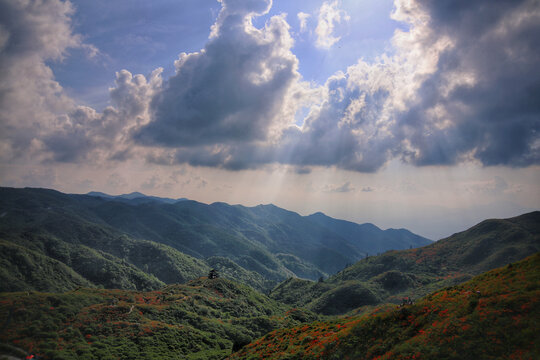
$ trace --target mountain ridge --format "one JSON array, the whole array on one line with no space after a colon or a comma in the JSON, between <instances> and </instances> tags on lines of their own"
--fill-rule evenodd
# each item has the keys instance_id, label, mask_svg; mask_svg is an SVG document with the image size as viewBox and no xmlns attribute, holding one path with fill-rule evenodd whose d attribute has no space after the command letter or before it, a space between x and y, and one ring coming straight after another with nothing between
<instances>
[{"instance_id":1,"label":"mountain ridge","mask_svg":"<svg viewBox=\"0 0 540 360\"><path fill-rule=\"evenodd\" d=\"M327 314L342 314L359 306L374 304L380 302L400 302L403 297L420 297L441 287L450 286L463 282L478 274L526 257L540 251L540 212L536 211L507 219L488 219L464 231L420 248L386 252L378 256L373 256L359 261L327 279L323 284L306 280L290 279L273 289L270 297L294 306L304 307ZM349 303L340 303L336 300L345 297L349 299Z\"/></svg>"},{"instance_id":2,"label":"mountain ridge","mask_svg":"<svg viewBox=\"0 0 540 360\"><path fill-rule=\"evenodd\" d=\"M222 203L205 204L191 200L168 202L136 197L132 199L62 193L52 189L14 188L0 188L0 239L21 244L61 262L78 265L78 273L91 277L90 283L110 287L150 289L165 283L186 281L190 278L203 275L210 267L206 259L227 257L230 261L212 260L228 276L237 273L246 282L251 281L258 290L266 291L278 282L290 277L315 279L328 276L364 257L365 253L359 244L306 217L271 204L252 207ZM117 279L114 283L105 282L106 276L98 274L88 266L92 260L102 264L103 273ZM6 258L6 268L17 266L16 259ZM166 263L173 269L174 276L168 276L163 270ZM156 254L153 259L142 260L145 252ZM404 239L401 248L410 247L410 240ZM94 250L76 249L84 245ZM63 249L61 253L54 250L54 246Z\"/></svg>"}]
</instances>

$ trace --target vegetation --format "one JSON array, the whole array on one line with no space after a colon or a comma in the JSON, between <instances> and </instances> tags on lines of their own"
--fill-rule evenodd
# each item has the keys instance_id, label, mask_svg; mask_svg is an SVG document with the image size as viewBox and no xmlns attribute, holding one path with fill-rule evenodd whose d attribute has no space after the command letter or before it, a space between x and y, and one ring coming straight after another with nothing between
<instances>
[{"instance_id":1,"label":"vegetation","mask_svg":"<svg viewBox=\"0 0 540 360\"><path fill-rule=\"evenodd\" d=\"M425 240L404 230L381 230L369 224L360 225L329 218L321 213L306 217L270 205L248 208L218 203L210 205L130 194L117 198L60 194L48 189L0 189L0 292L0 312L0 354L22 358L32 350L47 359L132 359L167 358L206 359L240 358L298 359L302 358L353 359L383 359L456 358L456 352L478 358L538 358L539 254L459 285L482 272L540 251L540 211L505 220L489 220L459 234L418 249L388 251L379 256L371 256L343 269L345 263L362 256L361 246L367 247L366 234L385 246L389 244L416 245ZM403 297L419 298L434 291L438 291L414 304L396 307ZM327 278L334 268L343 270ZM269 297L262 295L273 287ZM278 280L288 279L275 287ZM300 276L318 281L302 280Z\"/></svg>"},{"instance_id":2,"label":"vegetation","mask_svg":"<svg viewBox=\"0 0 540 360\"><path fill-rule=\"evenodd\" d=\"M318 317L311 313L288 308L247 287L222 278L214 279L201 278L184 285L169 285L157 291L146 292L122 290L88 289L84 288L64 293L30 293L20 292L0 294L0 341L41 355L46 359L147 359L170 358L203 359L222 359L236 349L275 329L297 325L304 321L314 321Z\"/></svg>"},{"instance_id":3,"label":"vegetation","mask_svg":"<svg viewBox=\"0 0 540 360\"><path fill-rule=\"evenodd\" d=\"M270 297L293 306L302 307L324 314L343 314L356 307L383 302L399 303L403 297L412 297L416 299L441 288L461 283L483 272L521 259L540 251L540 212L534 212L513 218L501 220L487 220L465 231L421 248L397 251L389 251L379 256L373 256L360 261L329 278L323 284L302 280L289 280L282 283L273 290ZM345 301L336 301L336 299L348 299Z\"/></svg>"},{"instance_id":4,"label":"vegetation","mask_svg":"<svg viewBox=\"0 0 540 360\"><path fill-rule=\"evenodd\" d=\"M348 235L361 233L346 231L340 232L335 220L320 214L319 219L307 217L270 205L249 208L218 203L208 205L184 199L177 200L151 197L136 193L115 197L97 193L92 196L63 194L54 190L0 188L0 246L8 246L10 251L0 257L3 266L0 275L0 291L25 290L59 291L72 289L79 285L138 290L154 290L171 283L181 283L206 274L211 267L217 268L224 277L240 281L262 291L267 291L286 278L299 277L315 280L337 271L363 257L366 249ZM369 224L370 233L384 249L423 244L430 242L404 230L392 235ZM33 273L45 273L45 279L38 280ZM343 222L349 228L361 225ZM37 260L24 262L25 258Z\"/></svg>"},{"instance_id":5,"label":"vegetation","mask_svg":"<svg viewBox=\"0 0 540 360\"><path fill-rule=\"evenodd\" d=\"M253 342L228 358L231 359L453 359L457 358L478 359L538 359L540 355L540 252L524 260L480 275L463 284L443 289L423 298L412 305L400 306L388 305L362 312L358 315L339 318L329 321L321 321L286 329L277 330Z\"/></svg>"}]
</instances>

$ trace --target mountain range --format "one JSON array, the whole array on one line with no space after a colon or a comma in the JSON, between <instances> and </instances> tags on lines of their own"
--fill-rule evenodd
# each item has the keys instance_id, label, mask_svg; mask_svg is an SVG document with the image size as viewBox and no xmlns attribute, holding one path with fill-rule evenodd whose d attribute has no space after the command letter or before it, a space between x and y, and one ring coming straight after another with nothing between
<instances>
[{"instance_id":1,"label":"mountain range","mask_svg":"<svg viewBox=\"0 0 540 360\"><path fill-rule=\"evenodd\" d=\"M323 282L316 282L292 278L282 283L273 290L270 296L277 300L294 306L305 307L319 313L328 314L341 314L364 305L372 305L384 302L399 303L403 297L419 298L435 290L460 283L484 272L524 258L540 251L540 212L537 211L508 219L494 219L486 220L467 230L420 248L386 252L382 255L366 258L343 270Z\"/></svg>"},{"instance_id":2,"label":"mountain range","mask_svg":"<svg viewBox=\"0 0 540 360\"><path fill-rule=\"evenodd\" d=\"M43 290L64 291L80 286L101 286L109 288L152 290L170 283L182 283L205 274L211 267L216 268L225 276L243 282L260 290L268 290L281 281L291 277L314 279L331 275L365 256L390 249L403 249L425 245L432 241L405 230L382 230L371 224L358 224L331 218L321 213L305 216L271 205L247 207L222 203L205 204L185 199L176 200L144 196L139 193L115 196L98 193L87 195L64 194L50 189L30 189L0 188L0 241L2 266L0 291Z\"/></svg>"},{"instance_id":3,"label":"mountain range","mask_svg":"<svg viewBox=\"0 0 540 360\"><path fill-rule=\"evenodd\" d=\"M319 212L305 217L270 204L250 207L217 203L208 205L189 200L157 199L134 194L118 196L64 194L53 190L0 188L0 358L22 359L32 352L45 359L131 359L166 358L205 359L323 359L514 358L537 358L540 353L538 329L540 289L540 215L538 211L507 219L490 219L435 243L402 229L382 230L371 224L358 224L331 218ZM211 269L217 269L218 279L206 276Z\"/></svg>"}]
</instances>

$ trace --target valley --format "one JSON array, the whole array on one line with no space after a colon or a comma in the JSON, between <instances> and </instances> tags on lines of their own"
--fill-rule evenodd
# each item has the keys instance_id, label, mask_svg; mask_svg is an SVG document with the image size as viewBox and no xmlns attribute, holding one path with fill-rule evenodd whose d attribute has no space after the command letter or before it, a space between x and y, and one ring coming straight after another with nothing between
<instances>
[{"instance_id":1,"label":"valley","mask_svg":"<svg viewBox=\"0 0 540 360\"><path fill-rule=\"evenodd\" d=\"M399 359L449 357L465 351L479 358L495 358L497 353L509 358L534 358L538 353L538 307L540 275L540 211L506 219L490 219L435 243L403 229L382 230L371 224L356 224L317 213L305 217L270 204L251 208L221 203L207 205L189 200L146 197L141 194L113 197L104 194L70 195L51 190L0 188L0 260L2 264L0 271L0 355L22 358L32 353L43 359L151 359L171 358L194 359L357 359Z\"/></svg>"}]
</instances>

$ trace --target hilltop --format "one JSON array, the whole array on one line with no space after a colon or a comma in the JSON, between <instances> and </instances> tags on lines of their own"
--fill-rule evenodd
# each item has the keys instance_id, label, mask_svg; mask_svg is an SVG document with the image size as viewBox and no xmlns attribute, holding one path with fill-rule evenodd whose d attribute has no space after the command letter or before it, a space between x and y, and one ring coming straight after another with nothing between
<instances>
[{"instance_id":1,"label":"hilltop","mask_svg":"<svg viewBox=\"0 0 540 360\"><path fill-rule=\"evenodd\" d=\"M540 252L522 261L511 264L476 277L466 283L437 291L411 305L402 307L384 306L374 309L364 309L364 314L308 324L286 329L277 330L248 345L228 359L431 359L535 359L540 357Z\"/></svg>"}]
</instances>

